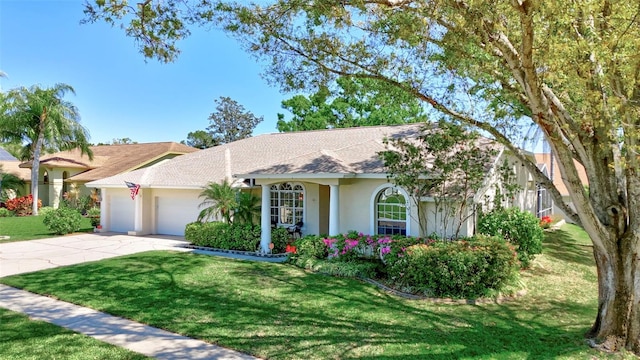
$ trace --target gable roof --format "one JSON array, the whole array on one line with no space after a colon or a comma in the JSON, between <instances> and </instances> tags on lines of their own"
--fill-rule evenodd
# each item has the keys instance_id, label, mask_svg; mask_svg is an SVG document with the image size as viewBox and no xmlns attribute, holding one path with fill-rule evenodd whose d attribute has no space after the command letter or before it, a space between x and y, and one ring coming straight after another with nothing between
<instances>
[{"instance_id":1,"label":"gable roof","mask_svg":"<svg viewBox=\"0 0 640 360\"><path fill-rule=\"evenodd\" d=\"M387 137L414 137L418 135L423 124L365 127L297 132L264 134L184 155L150 167L91 182L86 186L95 187L123 187L125 181L137 183L143 187L166 188L201 188L211 182L219 182L233 175L240 178L279 177L310 178L320 178L324 177L341 178L358 176L387 177L382 161L378 158L378 152L386 150L383 140Z\"/></svg>"},{"instance_id":2,"label":"gable roof","mask_svg":"<svg viewBox=\"0 0 640 360\"><path fill-rule=\"evenodd\" d=\"M185 154L200 151L198 149L174 142L157 142L155 143L131 144L103 145L90 147L93 153L93 159L89 160L87 154L83 155L79 149L48 154L41 157L40 167L60 167L85 169L87 170L68 178L68 180L82 182L95 180L138 169L171 154ZM21 167L30 168L33 162L29 161L21 164Z\"/></svg>"}]
</instances>

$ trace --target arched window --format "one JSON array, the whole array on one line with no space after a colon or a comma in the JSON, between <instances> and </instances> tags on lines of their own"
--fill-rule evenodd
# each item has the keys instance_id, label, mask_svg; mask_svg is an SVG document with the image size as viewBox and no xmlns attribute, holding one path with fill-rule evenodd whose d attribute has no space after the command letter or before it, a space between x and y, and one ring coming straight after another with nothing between
<instances>
[{"instance_id":1,"label":"arched window","mask_svg":"<svg viewBox=\"0 0 640 360\"><path fill-rule=\"evenodd\" d=\"M393 235L398 234L403 235L407 235L407 223L408 219L407 214L407 199L396 187L386 187L379 191L376 196L374 202L375 225L377 234L386 235Z\"/></svg>"},{"instance_id":2,"label":"arched window","mask_svg":"<svg viewBox=\"0 0 640 360\"><path fill-rule=\"evenodd\" d=\"M66 180L68 177L68 173L67 171L63 171L62 177L63 179L63 193L68 193L69 191L69 185L66 181Z\"/></svg>"},{"instance_id":3,"label":"arched window","mask_svg":"<svg viewBox=\"0 0 640 360\"><path fill-rule=\"evenodd\" d=\"M279 184L275 184L270 187L270 207L271 223L275 225L276 224L293 225L301 221L304 221L304 188L301 184L284 183Z\"/></svg>"},{"instance_id":4,"label":"arched window","mask_svg":"<svg viewBox=\"0 0 640 360\"><path fill-rule=\"evenodd\" d=\"M43 184L48 185L49 183L49 176L47 171L44 171L43 176Z\"/></svg>"}]
</instances>

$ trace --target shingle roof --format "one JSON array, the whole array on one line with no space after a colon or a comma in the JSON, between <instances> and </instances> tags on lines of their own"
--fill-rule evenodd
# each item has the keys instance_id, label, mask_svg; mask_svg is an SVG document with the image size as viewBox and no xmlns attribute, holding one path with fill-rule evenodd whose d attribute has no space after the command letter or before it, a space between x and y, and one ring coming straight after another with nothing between
<instances>
[{"instance_id":1,"label":"shingle roof","mask_svg":"<svg viewBox=\"0 0 640 360\"><path fill-rule=\"evenodd\" d=\"M7 161L0 161L0 167L4 173L9 173L14 175L25 181L30 181L31 171L30 169L19 168L20 161L14 160L9 160Z\"/></svg>"},{"instance_id":2,"label":"shingle roof","mask_svg":"<svg viewBox=\"0 0 640 360\"><path fill-rule=\"evenodd\" d=\"M174 142L156 142L158 143L126 144L92 146L93 160L89 160L88 156L83 154L77 149L42 156L40 162L41 166L56 167L83 168L88 170L68 178L72 181L91 181L111 176L139 168L168 154L185 154L198 151L198 149ZM32 162L25 162L20 166L31 168Z\"/></svg>"},{"instance_id":3,"label":"shingle roof","mask_svg":"<svg viewBox=\"0 0 640 360\"><path fill-rule=\"evenodd\" d=\"M419 134L422 124L368 127L268 134L260 135L189 154L146 168L91 182L87 186L100 187L124 186L124 181L139 183L144 187L188 188L201 188L209 182L219 182L227 177L226 170L225 153L229 153L231 175L275 176L289 174L311 176L332 174L336 176L370 174L382 176L386 174L382 161L378 157L378 152L385 150L384 137L413 137Z\"/></svg>"},{"instance_id":4,"label":"shingle roof","mask_svg":"<svg viewBox=\"0 0 640 360\"><path fill-rule=\"evenodd\" d=\"M18 161L16 158L7 151L4 148L0 147L0 161Z\"/></svg>"}]
</instances>

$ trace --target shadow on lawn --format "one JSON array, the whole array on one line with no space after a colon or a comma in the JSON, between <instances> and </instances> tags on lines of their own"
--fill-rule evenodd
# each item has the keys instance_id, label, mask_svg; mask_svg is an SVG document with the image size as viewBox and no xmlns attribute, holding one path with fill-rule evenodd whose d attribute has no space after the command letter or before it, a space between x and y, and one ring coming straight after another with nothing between
<instances>
[{"instance_id":1,"label":"shadow on lawn","mask_svg":"<svg viewBox=\"0 0 640 360\"><path fill-rule=\"evenodd\" d=\"M507 358L553 358L585 350L582 336L589 324L583 323L560 326L556 318L567 310L558 308L567 305L579 313L591 311L586 305L575 303L561 304L547 303L534 310L524 308L525 303L517 302L501 305L446 305L400 299L381 292L373 286L351 279L309 274L291 266L215 258L199 255L152 252L124 257L118 259L55 269L3 279L7 284L57 296L66 300L248 353L271 359L327 358L400 359Z\"/></svg>"},{"instance_id":2,"label":"shadow on lawn","mask_svg":"<svg viewBox=\"0 0 640 360\"><path fill-rule=\"evenodd\" d=\"M560 229L548 233L545 241L543 244L545 254L562 261L577 263L582 265L591 266L595 266L593 258L593 251L591 246L578 243L576 241L567 231Z\"/></svg>"}]
</instances>

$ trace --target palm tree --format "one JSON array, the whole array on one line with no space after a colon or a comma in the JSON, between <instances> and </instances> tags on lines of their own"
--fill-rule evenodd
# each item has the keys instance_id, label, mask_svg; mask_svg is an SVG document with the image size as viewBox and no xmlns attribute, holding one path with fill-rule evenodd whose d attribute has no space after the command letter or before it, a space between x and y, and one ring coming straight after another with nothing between
<instances>
[{"instance_id":1,"label":"palm tree","mask_svg":"<svg viewBox=\"0 0 640 360\"><path fill-rule=\"evenodd\" d=\"M70 150L76 148L80 149L82 154L87 154L91 160L93 156L88 141L89 136L88 130L80 124L80 118L77 108L71 103L62 99L67 92L76 93L71 86L64 84L57 84L50 88L42 88L35 86L28 88L23 87L10 90L3 95L0 111L0 139L7 141L13 141L20 142L25 145L21 154L21 160L26 161L32 160L31 181L31 191L34 199L33 214L37 216L38 182L39 168L42 149L45 148L54 151Z\"/></svg>"},{"instance_id":2,"label":"palm tree","mask_svg":"<svg viewBox=\"0 0 640 360\"><path fill-rule=\"evenodd\" d=\"M204 200L199 206L199 208L203 208L198 217L198 221L206 221L221 215L225 222L230 223L231 221L231 214L238 204L236 198L237 190L231 187L228 181L224 180L221 184L210 182L199 195L200 198L204 198Z\"/></svg>"},{"instance_id":3,"label":"palm tree","mask_svg":"<svg viewBox=\"0 0 640 360\"><path fill-rule=\"evenodd\" d=\"M249 192L239 192L237 196L237 207L234 212L234 223L236 220L236 218L243 223L248 223L253 225L253 221L261 211L261 198Z\"/></svg>"}]
</instances>

